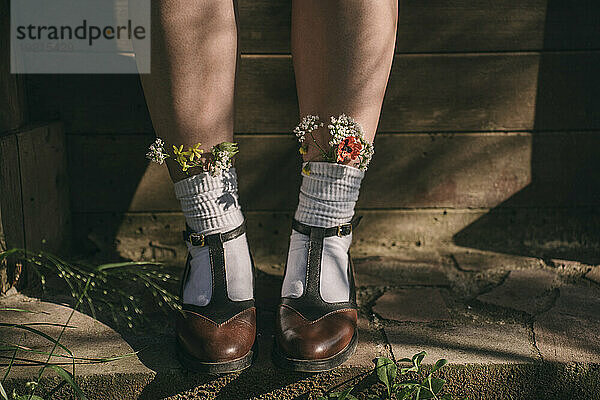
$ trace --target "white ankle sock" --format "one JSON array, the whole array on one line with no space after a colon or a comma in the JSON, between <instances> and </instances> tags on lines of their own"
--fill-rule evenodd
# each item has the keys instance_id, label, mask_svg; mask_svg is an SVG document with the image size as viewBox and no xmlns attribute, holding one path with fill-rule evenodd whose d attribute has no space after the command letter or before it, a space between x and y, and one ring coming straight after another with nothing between
<instances>
[{"instance_id":1,"label":"white ankle sock","mask_svg":"<svg viewBox=\"0 0 600 400\"><path fill-rule=\"evenodd\" d=\"M324 162L310 162L310 175L302 175L302 182L300 190L298 207L295 214L295 219L307 225L327 228L349 222L354 214L354 208L359 195L360 185L364 175L364 171L357 168L339 164ZM320 294L324 301L331 302L349 301L348 260L347 252L352 240L352 234L343 237L333 236L324 239L321 265L320 286ZM287 261L287 268L282 287L282 297L298 298L302 295L306 282L306 275L309 237L296 231L292 231Z\"/></svg>"},{"instance_id":2,"label":"white ankle sock","mask_svg":"<svg viewBox=\"0 0 600 400\"><path fill-rule=\"evenodd\" d=\"M235 168L231 168L214 177L207 173L198 174L185 179L174 184L175 193L180 202L187 224L196 232L207 235L226 232L242 224L244 218L238 201L237 184L237 178ZM227 291L229 299L237 301L253 299L251 259L245 233L240 236L224 243L226 270ZM192 258L190 262L190 275L183 292L183 303L204 306L209 303L212 295L212 277L209 253L209 247L194 246L186 242Z\"/></svg>"}]
</instances>

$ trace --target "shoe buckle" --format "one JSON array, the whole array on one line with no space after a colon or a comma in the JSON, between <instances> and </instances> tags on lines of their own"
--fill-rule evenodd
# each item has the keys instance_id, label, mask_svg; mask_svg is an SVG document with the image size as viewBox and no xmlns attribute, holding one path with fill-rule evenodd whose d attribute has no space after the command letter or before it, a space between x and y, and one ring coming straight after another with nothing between
<instances>
[{"instance_id":1,"label":"shoe buckle","mask_svg":"<svg viewBox=\"0 0 600 400\"><path fill-rule=\"evenodd\" d=\"M352 233L352 225L351 223L347 223L347 224L338 225L337 230L337 235L338 237L342 237L351 233ZM348 227L349 229L349 231L344 235L342 235L342 230L344 227Z\"/></svg>"},{"instance_id":2,"label":"shoe buckle","mask_svg":"<svg viewBox=\"0 0 600 400\"><path fill-rule=\"evenodd\" d=\"M205 244L205 239L204 234L193 233L189 233L189 242L194 246L198 246L203 247Z\"/></svg>"}]
</instances>

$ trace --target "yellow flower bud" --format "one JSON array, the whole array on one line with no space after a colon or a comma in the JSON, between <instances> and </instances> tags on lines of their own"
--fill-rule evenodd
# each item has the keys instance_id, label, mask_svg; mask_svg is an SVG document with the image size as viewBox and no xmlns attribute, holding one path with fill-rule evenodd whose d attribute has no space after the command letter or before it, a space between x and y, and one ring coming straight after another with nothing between
<instances>
[{"instance_id":1,"label":"yellow flower bud","mask_svg":"<svg viewBox=\"0 0 600 400\"><path fill-rule=\"evenodd\" d=\"M303 173L308 176L309 176L311 171L310 170L309 164L306 164L302 169L302 173Z\"/></svg>"}]
</instances>

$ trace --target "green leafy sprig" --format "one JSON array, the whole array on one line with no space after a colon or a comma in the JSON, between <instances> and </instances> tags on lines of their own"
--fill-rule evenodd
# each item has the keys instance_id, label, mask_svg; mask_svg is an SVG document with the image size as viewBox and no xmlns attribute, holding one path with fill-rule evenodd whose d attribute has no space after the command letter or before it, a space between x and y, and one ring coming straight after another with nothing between
<instances>
[{"instance_id":1,"label":"green leafy sprig","mask_svg":"<svg viewBox=\"0 0 600 400\"><path fill-rule=\"evenodd\" d=\"M209 173L213 176L217 176L223 171L232 167L233 157L239 152L237 143L229 142L222 142L212 147L210 152L206 152L201 148L201 143L197 143L184 151L184 145L172 146L173 150L173 155L168 154L164 146L164 141L158 137L150 146L145 158L162 165L167 158L173 158L181 167L183 172L187 172L192 168L199 167L204 171Z\"/></svg>"},{"instance_id":2,"label":"green leafy sprig","mask_svg":"<svg viewBox=\"0 0 600 400\"><path fill-rule=\"evenodd\" d=\"M385 357L379 357L375 359L375 366L371 372L377 376L379 382L383 383L386 389L385 397L381 397L373 394L368 395L367 399L380 400L386 399L407 400L451 400L452 397L450 393L442 394L443 385L447 382L443 379L433 375L448 363L446 359L439 359L427 374L423 377L423 370L421 364L427 353L422 351L409 358L399 359L399 363L407 362L411 365L399 369L395 362ZM356 386L350 386L344 390L328 393L324 396L318 397L318 400L358 400L351 392ZM397 377L410 375L411 379L399 381ZM335 387L343 386L347 381Z\"/></svg>"}]
</instances>

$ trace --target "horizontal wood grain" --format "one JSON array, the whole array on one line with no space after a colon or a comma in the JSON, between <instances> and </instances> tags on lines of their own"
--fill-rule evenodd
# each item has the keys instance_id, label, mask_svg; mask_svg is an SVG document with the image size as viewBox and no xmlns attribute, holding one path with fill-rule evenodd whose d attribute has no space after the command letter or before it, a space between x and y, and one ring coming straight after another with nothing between
<instances>
[{"instance_id":1,"label":"horizontal wood grain","mask_svg":"<svg viewBox=\"0 0 600 400\"><path fill-rule=\"evenodd\" d=\"M113 251L125 258L137 260L184 261L187 249L180 237L185 221L182 213L168 212L157 213L74 213L77 242L83 247L102 251L106 253ZM382 210L380 211L361 211L360 215L364 217L358 229L354 232L352 254L357 256L362 253L383 255L384 252L398 251L401 246L427 245L443 242L450 242L453 234L468 226L484 215L486 211L463 210L446 212L442 210ZM293 212L267 212L249 211L245 213L248 237L254 258L261 263L266 257L278 263L285 262Z\"/></svg>"},{"instance_id":2,"label":"horizontal wood grain","mask_svg":"<svg viewBox=\"0 0 600 400\"><path fill-rule=\"evenodd\" d=\"M587 49L600 47L600 33L597 28L597 16L600 12L600 4L592 0L572 2L553 0L477 0L399 0L397 51L413 53L434 52L466 52L556 49ZM240 45L243 53L290 53L290 43L291 1L243 0L239 2L240 20Z\"/></svg>"},{"instance_id":3,"label":"horizontal wood grain","mask_svg":"<svg viewBox=\"0 0 600 400\"><path fill-rule=\"evenodd\" d=\"M362 185L358 208L367 209L419 208L442 207L455 208L508 206L515 207L600 205L600 160L597 156L600 140L598 132L527 134L398 135L382 134L376 137L374 157ZM85 136L69 135L68 140L73 209L78 212L177 211L179 207L165 166L147 163L142 155L153 137L136 135L118 136ZM236 137L241 149L236 166L239 178L241 201L245 210L292 210L297 204L300 162L294 137L275 135L252 136L242 135Z\"/></svg>"},{"instance_id":4,"label":"horizontal wood grain","mask_svg":"<svg viewBox=\"0 0 600 400\"><path fill-rule=\"evenodd\" d=\"M358 214L363 216L360 226L353 232L352 257L377 256L388 256L404 258L416 251L427 249L437 251L471 251L479 249L505 254L514 254L552 259L577 260L591 264L599 263L600 235L594 227L600 223L600 207L577 209L552 208L478 209L359 210ZM92 251L101 251L107 254L115 253L128 259L139 260L156 260L183 264L187 251L180 232L185 227L182 213L162 212L158 213L74 213L77 245ZM283 271L291 229L292 212L269 212L249 211L245 213L250 248L260 269Z\"/></svg>"},{"instance_id":5,"label":"horizontal wood grain","mask_svg":"<svg viewBox=\"0 0 600 400\"><path fill-rule=\"evenodd\" d=\"M595 71L600 62L600 52L581 53L458 55L396 56L384 103L379 132L515 131L524 130L577 130L600 129L600 75ZM88 134L108 134L151 133L152 127L138 77L97 75L72 76L28 76L30 110L34 118L44 120L59 118L64 122L67 133ZM283 56L250 56L242 58L236 103L235 131L239 133L271 133L290 132L298 120L297 101L291 58Z\"/></svg>"}]
</instances>

